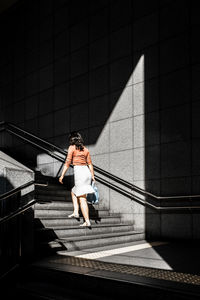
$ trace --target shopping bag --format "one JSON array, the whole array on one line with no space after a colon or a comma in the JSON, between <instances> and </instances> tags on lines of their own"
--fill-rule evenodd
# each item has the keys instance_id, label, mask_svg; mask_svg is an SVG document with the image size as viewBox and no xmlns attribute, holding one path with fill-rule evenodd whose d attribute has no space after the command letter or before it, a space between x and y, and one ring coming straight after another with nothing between
<instances>
[{"instance_id":1,"label":"shopping bag","mask_svg":"<svg viewBox=\"0 0 200 300\"><path fill-rule=\"evenodd\" d=\"M92 186L95 192L93 193L88 193L87 196L87 202L91 204L97 204L99 201L99 192L97 187L94 181L92 181Z\"/></svg>"}]
</instances>

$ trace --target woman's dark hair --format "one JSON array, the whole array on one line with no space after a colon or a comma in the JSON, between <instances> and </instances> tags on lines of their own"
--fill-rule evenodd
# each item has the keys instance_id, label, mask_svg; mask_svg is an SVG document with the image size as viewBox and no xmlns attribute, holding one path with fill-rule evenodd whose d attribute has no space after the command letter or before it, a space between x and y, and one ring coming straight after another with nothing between
<instances>
[{"instance_id":1,"label":"woman's dark hair","mask_svg":"<svg viewBox=\"0 0 200 300\"><path fill-rule=\"evenodd\" d=\"M71 145L75 145L76 149L80 149L78 150L82 151L84 150L84 142L82 137L80 133L78 132L71 132L69 135L69 144Z\"/></svg>"}]
</instances>

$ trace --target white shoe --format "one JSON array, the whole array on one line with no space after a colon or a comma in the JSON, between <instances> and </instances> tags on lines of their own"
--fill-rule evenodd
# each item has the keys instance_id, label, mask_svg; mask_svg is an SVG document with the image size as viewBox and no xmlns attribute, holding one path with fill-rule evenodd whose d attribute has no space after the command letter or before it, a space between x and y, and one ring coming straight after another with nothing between
<instances>
[{"instance_id":1,"label":"white shoe","mask_svg":"<svg viewBox=\"0 0 200 300\"><path fill-rule=\"evenodd\" d=\"M79 218L79 214L72 213L71 215L68 215L68 218Z\"/></svg>"},{"instance_id":2,"label":"white shoe","mask_svg":"<svg viewBox=\"0 0 200 300\"><path fill-rule=\"evenodd\" d=\"M81 227L91 227L91 225L90 221L85 221L84 223L79 226Z\"/></svg>"}]
</instances>

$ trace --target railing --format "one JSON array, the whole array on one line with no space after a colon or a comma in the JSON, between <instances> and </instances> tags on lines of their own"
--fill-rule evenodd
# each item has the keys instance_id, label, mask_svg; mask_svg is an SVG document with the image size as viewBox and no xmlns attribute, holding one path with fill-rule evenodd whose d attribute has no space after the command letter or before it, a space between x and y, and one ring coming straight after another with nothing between
<instances>
[{"instance_id":1,"label":"railing","mask_svg":"<svg viewBox=\"0 0 200 300\"><path fill-rule=\"evenodd\" d=\"M161 196L156 195L140 188L135 185L128 182L94 165L93 164L95 172L105 177L110 179L115 182L129 189L130 191L125 190L125 189L118 186L95 174L95 179L99 182L120 193L134 200L143 205L147 206L156 210L164 211L169 210L183 210L200 209L200 206L191 205L179 206L164 206L159 204L158 201L174 199L178 200L183 199L189 200L194 199L200 199L200 195ZM51 156L64 163L68 152L64 150L25 130L11 123L5 122L0 122L0 126L3 128L0 131L4 130L13 135L23 140L44 151ZM146 197L145 201L133 193L137 193L141 195ZM152 203L151 199L152 200L156 201L156 203ZM59 152L62 156L58 155Z\"/></svg>"},{"instance_id":2,"label":"railing","mask_svg":"<svg viewBox=\"0 0 200 300\"><path fill-rule=\"evenodd\" d=\"M3 215L0 219L0 254L1 252L0 259L0 280L7 273L18 265L23 257L23 249L22 245L23 235L23 229L21 217L24 213L34 205L38 200L35 199L33 194L32 199L25 204L21 206L21 192L25 189L33 185L40 185L42 185L34 181L29 182L24 184L10 191L0 195L0 208L5 205L1 205L2 201L10 199L12 201L17 201L19 206L8 214L4 215L4 210ZM47 184L42 184L43 185Z\"/></svg>"}]
</instances>

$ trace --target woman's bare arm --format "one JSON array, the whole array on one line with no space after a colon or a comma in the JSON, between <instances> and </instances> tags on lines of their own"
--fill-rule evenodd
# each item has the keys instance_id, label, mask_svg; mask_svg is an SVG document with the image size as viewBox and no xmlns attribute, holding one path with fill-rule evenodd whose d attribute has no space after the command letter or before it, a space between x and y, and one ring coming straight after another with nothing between
<instances>
[{"instance_id":1,"label":"woman's bare arm","mask_svg":"<svg viewBox=\"0 0 200 300\"><path fill-rule=\"evenodd\" d=\"M92 180L95 181L94 173L94 169L92 164L87 165L89 166L90 171L92 175Z\"/></svg>"}]
</instances>

